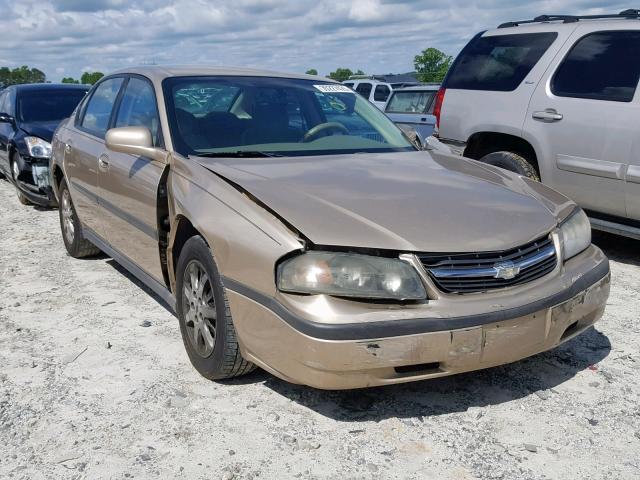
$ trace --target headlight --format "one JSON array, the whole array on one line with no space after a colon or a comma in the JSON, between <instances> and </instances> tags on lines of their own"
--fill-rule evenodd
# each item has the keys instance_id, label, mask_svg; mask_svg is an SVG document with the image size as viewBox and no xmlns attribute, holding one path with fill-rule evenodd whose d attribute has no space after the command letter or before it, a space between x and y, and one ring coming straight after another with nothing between
<instances>
[{"instance_id":1,"label":"headlight","mask_svg":"<svg viewBox=\"0 0 640 480\"><path fill-rule=\"evenodd\" d=\"M591 225L589 219L582 209L573 213L560 225L560 229L564 260L570 259L585 250L591 243Z\"/></svg>"},{"instance_id":2,"label":"headlight","mask_svg":"<svg viewBox=\"0 0 640 480\"><path fill-rule=\"evenodd\" d=\"M37 137L27 136L25 140L30 156L38 158L50 158L52 151L51 144L42 139Z\"/></svg>"},{"instance_id":3,"label":"headlight","mask_svg":"<svg viewBox=\"0 0 640 480\"><path fill-rule=\"evenodd\" d=\"M324 294L337 296L376 299L417 300L426 299L426 291L415 269L409 264L396 258L387 258L357 254L310 251L282 262L277 269L277 285L280 291L292 293L313 294Z\"/></svg>"}]
</instances>

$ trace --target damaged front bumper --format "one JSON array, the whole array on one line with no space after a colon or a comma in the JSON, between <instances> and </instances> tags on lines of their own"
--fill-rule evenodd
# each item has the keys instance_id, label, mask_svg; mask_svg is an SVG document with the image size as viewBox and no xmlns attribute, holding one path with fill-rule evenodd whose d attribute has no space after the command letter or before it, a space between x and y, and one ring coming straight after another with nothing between
<instances>
[{"instance_id":1,"label":"damaged front bumper","mask_svg":"<svg viewBox=\"0 0 640 480\"><path fill-rule=\"evenodd\" d=\"M22 157L24 164L15 184L16 188L32 203L40 206L49 207L57 207L57 201L51 186L49 160L36 159Z\"/></svg>"},{"instance_id":2,"label":"damaged front bumper","mask_svg":"<svg viewBox=\"0 0 640 480\"><path fill-rule=\"evenodd\" d=\"M347 389L398 383L438 377L505 364L551 349L587 329L603 315L610 288L609 262L598 248L591 246L588 250L566 262L559 274L528 289L524 287L497 300L493 295L476 295L459 301L457 310L455 299L440 309L435 302L410 309L401 306L389 307L384 321L364 321L380 315L380 306L341 300L320 296L302 299L298 309L294 304L284 306L282 301L259 297L226 278L225 284L242 352L244 357L285 380L324 389ZM353 320L349 323L323 323L301 319L304 308L317 317L324 308L328 319L337 309Z\"/></svg>"}]
</instances>

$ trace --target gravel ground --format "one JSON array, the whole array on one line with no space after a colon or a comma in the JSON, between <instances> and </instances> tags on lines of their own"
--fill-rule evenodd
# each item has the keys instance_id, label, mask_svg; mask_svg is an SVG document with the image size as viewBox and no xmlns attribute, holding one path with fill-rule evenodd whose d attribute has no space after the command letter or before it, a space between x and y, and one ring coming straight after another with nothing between
<instances>
[{"instance_id":1,"label":"gravel ground","mask_svg":"<svg viewBox=\"0 0 640 480\"><path fill-rule=\"evenodd\" d=\"M607 312L597 327L555 350L508 366L432 381L351 392L326 392L288 384L260 371L235 381L215 384L200 377L190 365L182 345L177 321L150 293L108 257L77 261L67 256L60 237L57 212L19 205L11 184L0 181L0 405L0 477L27 479L56 478L224 478L284 478L593 479L640 479L640 330L637 319L640 302L640 243L602 234L594 238L612 259L612 292Z\"/></svg>"}]
</instances>

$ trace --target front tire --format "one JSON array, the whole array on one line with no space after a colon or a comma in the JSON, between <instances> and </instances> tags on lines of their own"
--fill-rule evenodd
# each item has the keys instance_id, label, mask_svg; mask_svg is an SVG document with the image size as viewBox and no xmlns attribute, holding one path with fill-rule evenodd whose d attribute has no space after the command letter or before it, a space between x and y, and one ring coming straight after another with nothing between
<instances>
[{"instance_id":1,"label":"front tire","mask_svg":"<svg viewBox=\"0 0 640 480\"><path fill-rule=\"evenodd\" d=\"M83 237L81 225L74 207L69 189L65 179L62 179L59 188L59 197L60 201L59 208L59 212L61 231L65 247L69 255L75 258L81 258L98 255L100 251L97 247Z\"/></svg>"},{"instance_id":2,"label":"front tire","mask_svg":"<svg viewBox=\"0 0 640 480\"><path fill-rule=\"evenodd\" d=\"M514 172L518 174L539 182L540 178L536 168L527 160L522 156L514 152L502 151L487 154L478 161Z\"/></svg>"},{"instance_id":3,"label":"front tire","mask_svg":"<svg viewBox=\"0 0 640 480\"><path fill-rule=\"evenodd\" d=\"M253 364L244 360L241 354L228 302L221 279L210 249L202 237L194 236L185 243L179 258L176 271L176 306L183 342L190 360L197 371L206 378L212 380L225 379L243 375L255 369Z\"/></svg>"},{"instance_id":4,"label":"front tire","mask_svg":"<svg viewBox=\"0 0 640 480\"><path fill-rule=\"evenodd\" d=\"M18 153L14 153L11 158L10 166L15 189L19 202L24 205L30 205L31 203L23 193L19 190L18 183L18 179L20 171L20 158Z\"/></svg>"}]
</instances>

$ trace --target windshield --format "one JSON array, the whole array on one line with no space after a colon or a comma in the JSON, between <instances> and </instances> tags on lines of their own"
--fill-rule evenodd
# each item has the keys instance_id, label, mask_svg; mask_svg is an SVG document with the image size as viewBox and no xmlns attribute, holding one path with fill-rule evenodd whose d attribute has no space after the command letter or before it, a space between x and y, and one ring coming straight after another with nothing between
<instances>
[{"instance_id":1,"label":"windshield","mask_svg":"<svg viewBox=\"0 0 640 480\"><path fill-rule=\"evenodd\" d=\"M393 94L386 109L386 112L393 113L425 113L428 109L437 91L408 91L404 92L398 91Z\"/></svg>"},{"instance_id":2,"label":"windshield","mask_svg":"<svg viewBox=\"0 0 640 480\"><path fill-rule=\"evenodd\" d=\"M171 77L162 82L174 147L181 155L242 156L286 155L290 156L366 152L407 151L415 149L395 125L374 106L344 85L313 80L260 77Z\"/></svg>"},{"instance_id":3,"label":"windshield","mask_svg":"<svg viewBox=\"0 0 640 480\"><path fill-rule=\"evenodd\" d=\"M25 123L38 122L49 122L60 121L70 116L73 111L85 95L85 90L49 90L25 92L18 95L17 102L17 114L18 120Z\"/></svg>"}]
</instances>

